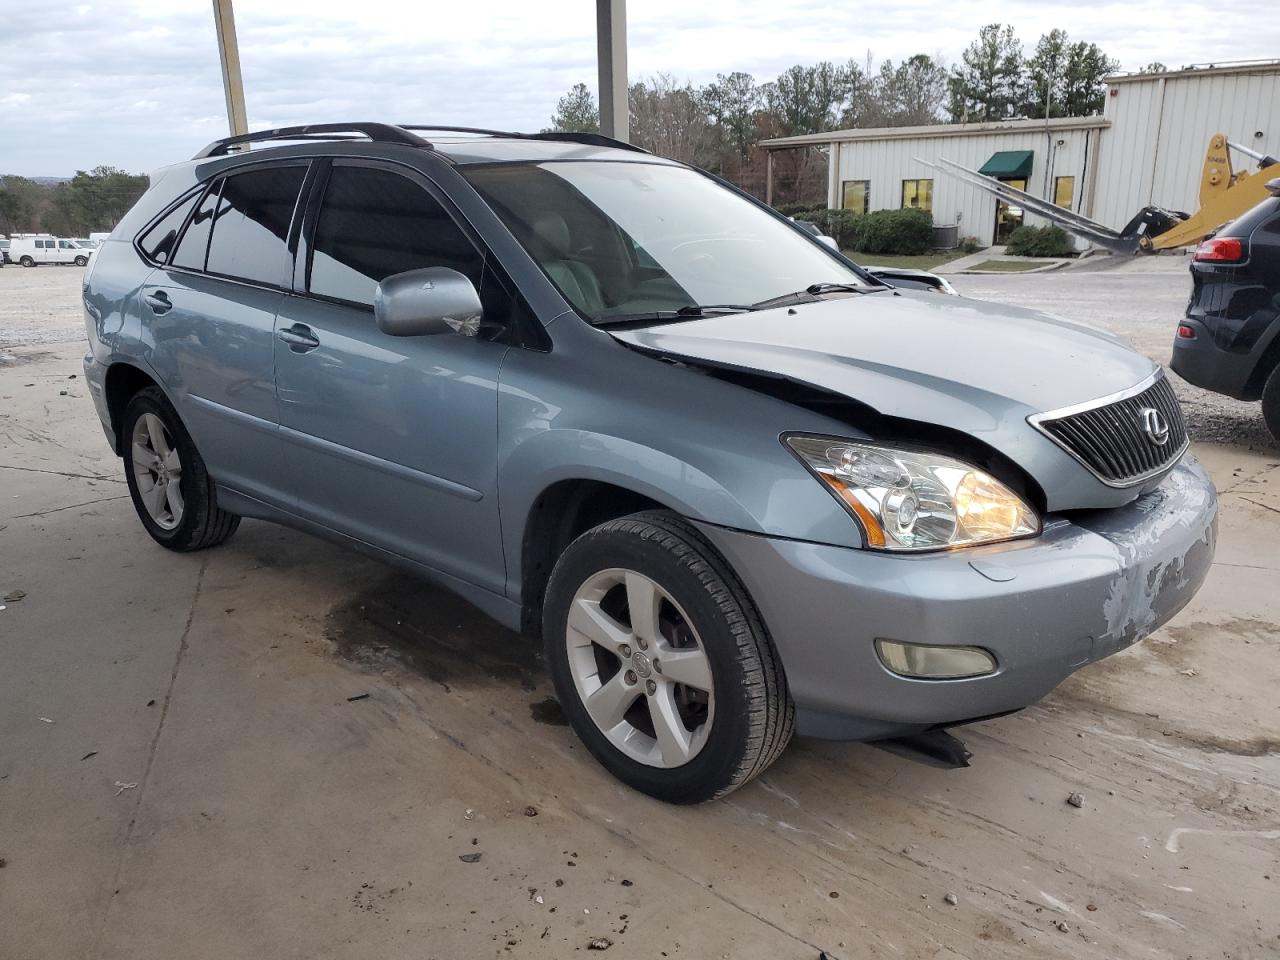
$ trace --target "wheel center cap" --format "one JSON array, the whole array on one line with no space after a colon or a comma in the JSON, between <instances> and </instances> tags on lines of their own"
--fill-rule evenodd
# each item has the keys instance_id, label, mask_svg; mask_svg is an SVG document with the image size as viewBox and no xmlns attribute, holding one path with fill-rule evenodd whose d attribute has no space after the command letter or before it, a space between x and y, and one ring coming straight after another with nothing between
<instances>
[{"instance_id":1,"label":"wheel center cap","mask_svg":"<svg viewBox=\"0 0 1280 960\"><path fill-rule=\"evenodd\" d=\"M635 651L632 656L633 664L637 674L642 678L649 678L652 672L652 668L650 658L644 653L640 651Z\"/></svg>"}]
</instances>

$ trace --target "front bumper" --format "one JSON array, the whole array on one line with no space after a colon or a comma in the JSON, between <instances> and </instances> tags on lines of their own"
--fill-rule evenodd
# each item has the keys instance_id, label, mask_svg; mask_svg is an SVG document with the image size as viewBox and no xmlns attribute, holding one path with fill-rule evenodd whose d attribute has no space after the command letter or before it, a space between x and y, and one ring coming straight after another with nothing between
<instances>
[{"instance_id":1,"label":"front bumper","mask_svg":"<svg viewBox=\"0 0 1280 960\"><path fill-rule=\"evenodd\" d=\"M799 733L841 739L873 739L1010 712L1036 702L1079 667L1128 647L1165 623L1191 599L1209 570L1216 542L1217 500L1211 479L1194 459L1187 455L1154 490L1125 507L1047 520L1043 534L1034 540L926 555L899 555L763 537L706 525L700 528L729 561L753 597L777 647L798 712ZM886 669L875 652L876 637L914 643L984 647L995 655L998 669L990 675L960 680L907 679Z\"/></svg>"}]
</instances>

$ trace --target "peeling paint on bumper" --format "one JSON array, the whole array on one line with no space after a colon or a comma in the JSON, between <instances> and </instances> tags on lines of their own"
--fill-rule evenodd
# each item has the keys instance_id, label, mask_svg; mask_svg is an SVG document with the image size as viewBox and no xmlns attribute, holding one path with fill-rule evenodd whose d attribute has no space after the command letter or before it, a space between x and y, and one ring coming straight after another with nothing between
<instances>
[{"instance_id":1,"label":"peeling paint on bumper","mask_svg":"<svg viewBox=\"0 0 1280 960\"><path fill-rule=\"evenodd\" d=\"M1043 535L1035 540L931 555L899 556L756 536L704 525L702 529L735 568L755 600L777 646L797 705L802 733L846 739L871 739L925 726L949 724L1015 710L1039 700L1076 669L1138 642L1172 617L1193 597L1210 568L1216 542L1217 502L1211 479L1189 455L1152 491L1126 507L1048 520ZM927 644L981 646L993 652L999 665L994 674L963 680L911 680L887 672L873 650L877 637Z\"/></svg>"}]
</instances>

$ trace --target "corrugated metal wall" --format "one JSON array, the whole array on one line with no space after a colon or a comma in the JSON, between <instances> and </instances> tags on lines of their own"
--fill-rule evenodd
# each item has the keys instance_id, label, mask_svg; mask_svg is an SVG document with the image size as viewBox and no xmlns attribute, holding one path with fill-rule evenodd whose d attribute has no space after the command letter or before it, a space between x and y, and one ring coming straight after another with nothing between
<instances>
[{"instance_id":1,"label":"corrugated metal wall","mask_svg":"<svg viewBox=\"0 0 1280 960\"><path fill-rule=\"evenodd\" d=\"M1116 83L1107 99L1104 117L1113 123L1103 136L1093 218L1116 229L1121 227L1142 207L1151 204L1192 212L1199 206L1198 195L1204 157L1211 135L1220 132L1236 142L1260 152L1280 155L1280 70L1273 66L1252 71L1211 74L1188 73ZM1254 168L1254 161L1234 152L1231 159L1237 170ZM1263 131L1264 138L1254 138L1255 131Z\"/></svg>"},{"instance_id":2,"label":"corrugated metal wall","mask_svg":"<svg viewBox=\"0 0 1280 960\"><path fill-rule=\"evenodd\" d=\"M960 236L973 236L986 246L994 241L996 198L953 177L939 173L913 158L935 161L943 157L977 170L998 150L1030 150L1034 153L1032 174L1026 189L1036 196L1052 200L1056 176L1075 176L1073 209L1081 210L1082 194L1087 189L1086 145L1088 141L1088 165L1094 163L1100 130L1049 130L1039 129L952 136L847 141L834 144L830 163L836 174L832 179L831 206L838 206L844 180L870 180L870 210L901 208L903 179L933 178L933 218L938 225L958 223ZM1044 222L1028 214L1026 224L1038 224Z\"/></svg>"}]
</instances>

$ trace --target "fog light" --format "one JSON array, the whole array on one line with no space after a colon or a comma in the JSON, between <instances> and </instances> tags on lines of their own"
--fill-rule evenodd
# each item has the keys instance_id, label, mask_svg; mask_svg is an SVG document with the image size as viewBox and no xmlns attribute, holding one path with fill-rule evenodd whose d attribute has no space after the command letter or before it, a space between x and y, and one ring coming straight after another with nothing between
<instances>
[{"instance_id":1,"label":"fog light","mask_svg":"<svg viewBox=\"0 0 1280 960\"><path fill-rule=\"evenodd\" d=\"M904 677L934 679L954 679L978 676L995 672L996 662L993 656L983 648L968 646L947 646L914 644L878 638L875 642L878 655L885 666L894 673Z\"/></svg>"}]
</instances>

